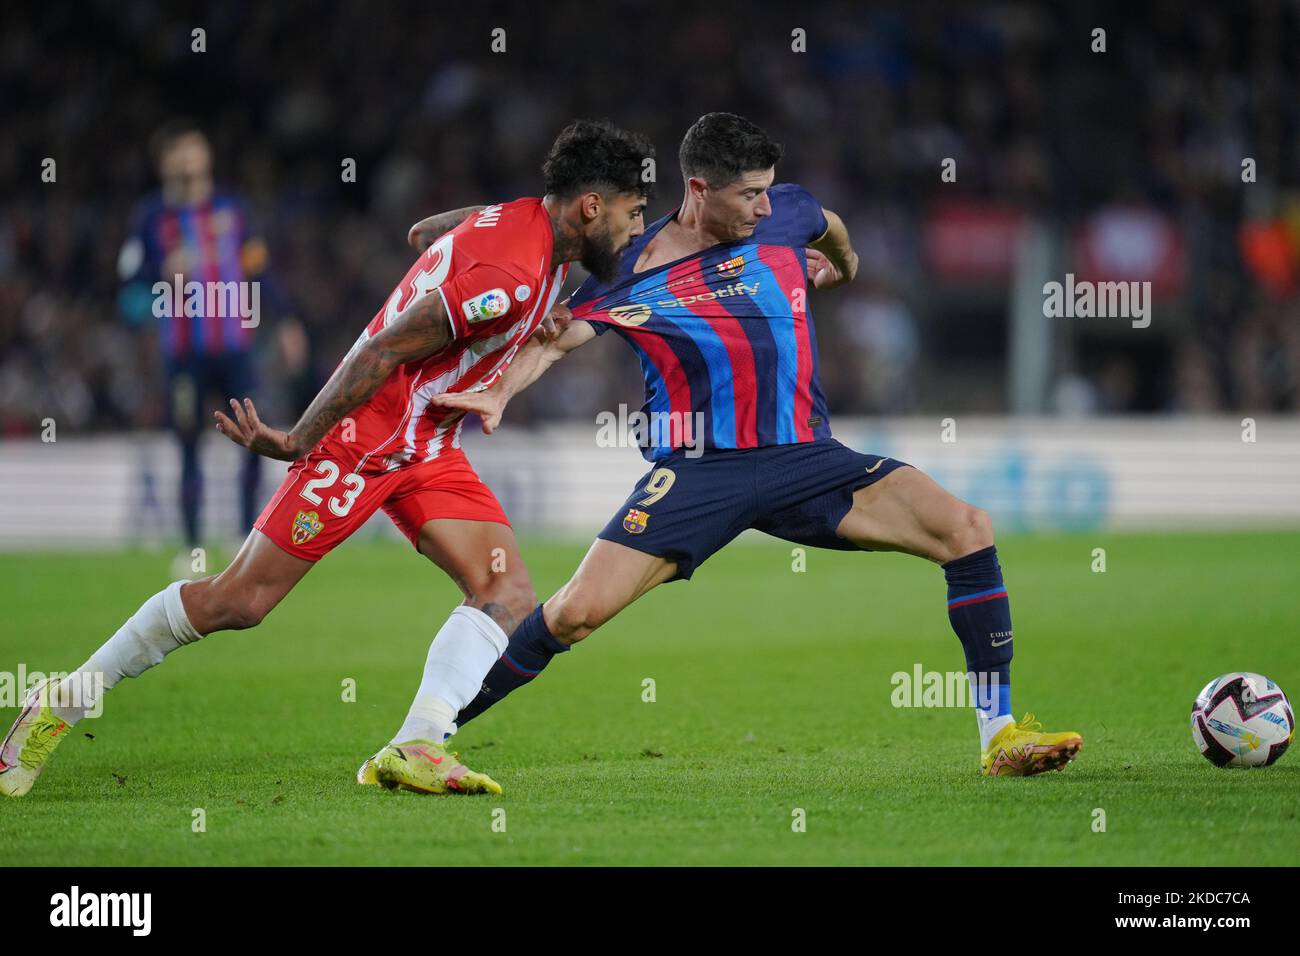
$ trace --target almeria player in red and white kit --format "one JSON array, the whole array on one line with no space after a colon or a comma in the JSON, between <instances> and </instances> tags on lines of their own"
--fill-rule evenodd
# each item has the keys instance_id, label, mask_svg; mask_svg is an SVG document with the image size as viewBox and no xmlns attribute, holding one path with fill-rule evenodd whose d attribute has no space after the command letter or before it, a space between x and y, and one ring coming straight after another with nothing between
<instances>
[{"instance_id":1,"label":"almeria player in red and white kit","mask_svg":"<svg viewBox=\"0 0 1300 956\"><path fill-rule=\"evenodd\" d=\"M313 561L323 557L382 508L418 549L420 531L429 520L453 518L509 524L493 492L479 480L459 444L463 413L430 404L438 394L487 387L498 377L523 342L537 329L554 303L567 274L568 262L551 267L553 241L550 218L541 199L527 198L475 212L422 254L358 339L349 358L385 330L435 297L449 320L450 344L426 357L397 365L372 396L336 425L291 471L253 526L288 553Z\"/></svg>"},{"instance_id":2,"label":"almeria player in red and white kit","mask_svg":"<svg viewBox=\"0 0 1300 956\"><path fill-rule=\"evenodd\" d=\"M480 481L459 445L462 411L435 405L437 395L488 387L505 370L518 349L543 323L574 260L596 275L612 277L621 253L642 230L648 185L641 175L652 149L646 139L604 123L578 121L560 133L543 167L546 195L437 216L412 228L412 241L438 237L419 257L294 427L286 433L261 423L251 400L231 401L233 418L218 413L217 428L241 446L294 464L231 565L218 575L193 582L177 581L151 598L79 669L58 683L36 687L0 748L0 794L20 796L28 791L69 726L99 705L98 695L125 677L137 676L176 649L217 631L255 627L326 553L330 552L381 508L422 553L449 574L466 595L433 640L419 689L405 721L391 743L363 765L362 780L435 792L501 792L494 781L465 767L441 746L446 728L479 690L481 677L506 649L507 637L537 602L506 515L492 492ZM402 768L410 760L437 766L436 780L413 786Z\"/></svg>"}]
</instances>

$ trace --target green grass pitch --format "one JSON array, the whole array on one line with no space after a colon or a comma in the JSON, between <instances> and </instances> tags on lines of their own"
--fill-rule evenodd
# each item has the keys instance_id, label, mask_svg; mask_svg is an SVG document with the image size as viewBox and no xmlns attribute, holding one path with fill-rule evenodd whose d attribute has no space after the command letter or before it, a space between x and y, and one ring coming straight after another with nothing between
<instances>
[{"instance_id":1,"label":"green grass pitch","mask_svg":"<svg viewBox=\"0 0 1300 956\"><path fill-rule=\"evenodd\" d=\"M428 643L458 598L453 585L403 544L352 543L325 560L259 629L212 636L108 694L104 717L81 722L28 797L0 802L0 841L8 865L937 864L1222 865L1225 846L1247 853L1238 863L1291 864L1300 850L1300 752L1263 771L1220 771L1198 755L1189 737L1187 712L1199 687L1222 671L1257 670L1300 694L1300 617L1294 592L1300 566L1300 534L1093 535L1005 538L999 545L1016 627L1013 700L1017 715L1033 710L1050 730L1078 729L1086 738L1081 757L1064 771L1024 780L980 778L975 721L969 709L893 708L890 677L896 671L964 669L960 646L946 623L942 571L916 558L808 550L806 572L792 572L791 546L772 539L740 542L709 561L691 582L661 587L456 737L465 761L502 781L503 797L433 798L359 787L354 771L397 727L418 681ZM0 555L0 670L73 668L166 580L166 555ZM585 547L530 539L523 548L540 595L550 595L576 567ZM1106 548L1106 573L1090 570L1096 547ZM205 811L206 832L193 832L194 809ZM356 702L342 700L347 678L356 681ZM646 678L654 679L655 701L642 701ZM796 809L806 814L805 832L795 832Z\"/></svg>"}]
</instances>

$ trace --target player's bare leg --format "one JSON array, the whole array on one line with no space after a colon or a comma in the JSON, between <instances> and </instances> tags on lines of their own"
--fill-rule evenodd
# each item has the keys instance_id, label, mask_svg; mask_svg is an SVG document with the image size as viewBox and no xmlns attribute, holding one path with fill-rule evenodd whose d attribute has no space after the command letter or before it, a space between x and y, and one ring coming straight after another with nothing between
<instances>
[{"instance_id":1,"label":"player's bare leg","mask_svg":"<svg viewBox=\"0 0 1300 956\"><path fill-rule=\"evenodd\" d=\"M366 761L358 772L358 781L426 793L502 792L500 786L486 776L469 770L442 747L442 741L454 731L456 714L478 693L484 677L505 651L509 634L533 609L537 598L511 528L498 522L454 519L434 519L421 526L417 548L459 585L465 599L444 624L430 647L421 683L406 718L388 746Z\"/></svg>"},{"instance_id":2,"label":"player's bare leg","mask_svg":"<svg viewBox=\"0 0 1300 956\"><path fill-rule=\"evenodd\" d=\"M126 677L136 677L162 661L167 654L216 631L254 628L306 574L313 563L287 554L259 532L252 531L230 566L219 574L194 582L176 581L144 603L130 619L79 668L56 685L47 684L34 690L0 748L0 793L19 797L29 790L69 728L90 712L98 713L102 694Z\"/></svg>"},{"instance_id":3,"label":"player's bare leg","mask_svg":"<svg viewBox=\"0 0 1300 956\"><path fill-rule=\"evenodd\" d=\"M982 750L981 771L988 775L1028 775L1063 767L1078 754L1083 742L1077 732L1043 734L1030 714L1017 725L1011 716L1009 667L1012 656L1012 633L1008 598L995 552L992 523L987 513L956 498L918 469L898 468L878 481L855 491L852 506L836 530L840 536L863 548L880 551L898 551L923 557L943 566L948 583L948 606L951 625L963 644L979 717Z\"/></svg>"},{"instance_id":4,"label":"player's bare leg","mask_svg":"<svg viewBox=\"0 0 1300 956\"><path fill-rule=\"evenodd\" d=\"M433 519L421 528L418 548L421 553L432 561L454 581L465 596L465 606L473 607L490 617L508 635L536 605L537 597L512 528L495 522L454 519Z\"/></svg>"},{"instance_id":5,"label":"player's bare leg","mask_svg":"<svg viewBox=\"0 0 1300 956\"><path fill-rule=\"evenodd\" d=\"M179 590L184 611L194 630L201 636L224 630L240 630L256 627L313 567L313 562L288 554L259 531L253 530L248 536L230 565L217 575L184 584Z\"/></svg>"},{"instance_id":6,"label":"player's bare leg","mask_svg":"<svg viewBox=\"0 0 1300 956\"><path fill-rule=\"evenodd\" d=\"M583 639L655 587L672 579L677 569L676 561L642 552L610 540L596 539L574 575L543 607L545 624L560 644L571 645Z\"/></svg>"},{"instance_id":7,"label":"player's bare leg","mask_svg":"<svg viewBox=\"0 0 1300 956\"><path fill-rule=\"evenodd\" d=\"M956 498L920 470L908 467L897 469L878 481L854 492L852 506L837 528L838 534L863 548L878 551L900 551L943 564L994 544L993 526L987 513Z\"/></svg>"}]
</instances>

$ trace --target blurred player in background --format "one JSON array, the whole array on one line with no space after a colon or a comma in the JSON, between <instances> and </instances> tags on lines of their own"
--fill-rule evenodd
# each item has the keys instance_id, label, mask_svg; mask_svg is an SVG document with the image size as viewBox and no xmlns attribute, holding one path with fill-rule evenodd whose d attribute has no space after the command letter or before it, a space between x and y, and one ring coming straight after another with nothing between
<instances>
[{"instance_id":1,"label":"blurred player in background","mask_svg":"<svg viewBox=\"0 0 1300 956\"><path fill-rule=\"evenodd\" d=\"M161 662L166 654L216 631L255 627L324 555L340 544L381 507L418 550L450 575L465 595L432 642L420 687L398 734L365 765L367 778L386 785L435 792L501 792L491 779L472 772L442 748L441 729L479 692L482 676L505 651L508 636L537 601L507 517L460 448L461 411L436 408L432 401L443 392L485 387L506 369L519 348L541 325L560 292L570 262L580 260L592 274L613 278L621 252L641 230L649 185L643 177L644 162L653 152L647 140L606 123L576 122L560 133L544 166L545 196L448 214L434 232L450 230L421 254L296 424L288 433L263 425L251 400L229 401L234 418L217 413L219 430L252 452L295 463L230 566L214 577L174 583L148 600L82 667L55 686L37 686L0 748L0 793L18 797L29 790L68 728L95 706L100 676L106 689ZM352 609L382 616L383 608Z\"/></svg>"},{"instance_id":2,"label":"blurred player in background","mask_svg":"<svg viewBox=\"0 0 1300 956\"><path fill-rule=\"evenodd\" d=\"M750 527L798 544L838 550L898 551L928 559L944 568L950 625L963 645L978 717L983 774L1028 775L1065 767L1083 745L1077 732L1045 733L1030 714L1016 724L1010 709L1012 634L1009 605L988 514L950 495L920 470L888 457L859 453L833 439L819 378L816 340L807 302L808 287L829 290L852 280L859 264L843 222L797 184L773 184L782 149L757 126L732 113L702 116L684 136L679 157L686 190L680 207L649 226L625 254L614 281L593 275L571 298L574 320L554 342L531 341L494 389L441 397L446 407L477 411L487 432L496 426L507 401L567 352L612 329L636 351L644 374L648 428L642 450L653 465L604 529L569 582L521 623L472 704L442 729L447 735L540 673L549 662L662 582L689 579L698 565Z\"/></svg>"},{"instance_id":3,"label":"blurred player in background","mask_svg":"<svg viewBox=\"0 0 1300 956\"><path fill-rule=\"evenodd\" d=\"M300 347L283 349L289 374L301 372L306 363L305 336L299 323L288 314L268 272L268 247L254 234L245 204L236 193L215 185L212 149L204 132L192 123L177 120L156 132L150 147L162 185L139 204L118 261L121 311L130 323L156 332L162 359L167 421L178 439L181 457L179 498L185 547L173 564L173 577L191 576L192 550L204 542L200 520L204 487L198 447L209 417L223 396L257 394L254 346L265 312L278 316L281 343ZM243 461L239 475L240 537L247 533L255 519L261 458L250 451ZM201 282L203 294L194 297L187 292L187 282Z\"/></svg>"}]
</instances>

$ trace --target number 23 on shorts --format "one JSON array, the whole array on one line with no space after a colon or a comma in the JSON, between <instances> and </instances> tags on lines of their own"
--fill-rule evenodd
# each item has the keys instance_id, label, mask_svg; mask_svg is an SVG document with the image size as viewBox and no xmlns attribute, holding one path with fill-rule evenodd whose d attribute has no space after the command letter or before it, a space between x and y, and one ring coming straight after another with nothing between
<instances>
[{"instance_id":1,"label":"number 23 on shorts","mask_svg":"<svg viewBox=\"0 0 1300 956\"><path fill-rule=\"evenodd\" d=\"M315 470L320 477L307 481L300 492L302 498L313 504L318 505L322 504L322 497L317 493L317 489L331 488L339 479L340 467L334 462L327 459L316 463ZM343 492L342 497L331 497L328 502L329 510L335 515L341 517L346 516L351 509L353 504L364 488L366 482L360 475L350 473L342 476Z\"/></svg>"}]
</instances>

